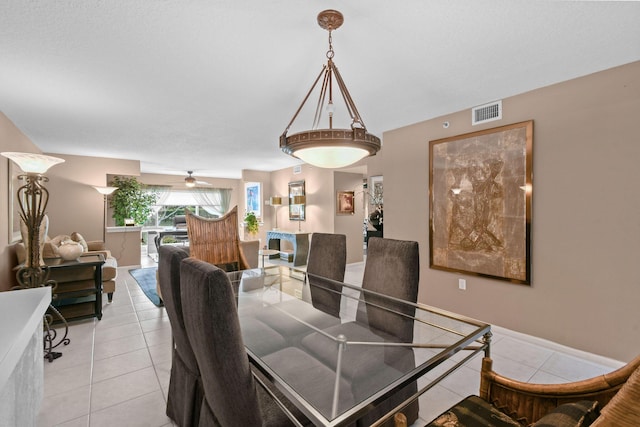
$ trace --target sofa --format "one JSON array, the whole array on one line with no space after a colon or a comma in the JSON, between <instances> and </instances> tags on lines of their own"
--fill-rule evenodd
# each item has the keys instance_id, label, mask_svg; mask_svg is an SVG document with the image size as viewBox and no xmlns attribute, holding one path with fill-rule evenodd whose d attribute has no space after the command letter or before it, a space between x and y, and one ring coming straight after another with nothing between
<instances>
[{"instance_id":1,"label":"sofa","mask_svg":"<svg viewBox=\"0 0 640 427\"><path fill-rule=\"evenodd\" d=\"M102 292L107 294L108 300L108 304L112 302L114 292L116 288L117 268L117 261L111 254L102 241L86 241L80 233L74 232L69 235L60 235L53 238L45 237L45 241L42 252L43 258L60 258L59 248L66 240L71 240L80 244L83 248L83 254L101 254L105 262L102 267ZM86 268L69 270L57 269L51 271L50 279L54 280L58 283L67 283L85 281L89 281L93 284L94 270L92 266ZM19 242L16 246L16 254L19 265L24 264L26 257L26 253L24 244Z\"/></svg>"}]
</instances>

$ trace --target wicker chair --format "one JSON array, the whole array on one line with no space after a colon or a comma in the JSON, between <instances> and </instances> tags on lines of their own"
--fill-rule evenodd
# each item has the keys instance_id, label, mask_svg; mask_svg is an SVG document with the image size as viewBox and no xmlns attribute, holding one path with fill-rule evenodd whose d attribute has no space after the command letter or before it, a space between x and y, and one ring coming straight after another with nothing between
<instances>
[{"instance_id":1,"label":"wicker chair","mask_svg":"<svg viewBox=\"0 0 640 427\"><path fill-rule=\"evenodd\" d=\"M607 413L609 418L615 417L616 410L628 400L635 400L635 417L639 414L638 403L640 396L640 391L636 381L633 389L626 391L624 396L618 396L618 401L625 400L614 405L607 405L628 380L633 373L637 379L640 374L640 355L626 365L615 371L589 379L570 383L558 384L537 384L520 382L500 375L492 370L492 360L486 357L483 359L481 375L480 397L524 426L529 426L554 409L563 404L583 400L598 401L603 415ZM626 424L619 421L604 425L640 425L640 419L634 418L633 424ZM623 411L629 415L629 410ZM598 418L598 422L605 421Z\"/></svg>"},{"instance_id":2,"label":"wicker chair","mask_svg":"<svg viewBox=\"0 0 640 427\"><path fill-rule=\"evenodd\" d=\"M187 211L186 216L191 257L213 264L226 271L234 271L248 269L249 265L240 246L240 240L238 230L238 220L237 205L221 218L213 219L204 218Z\"/></svg>"}]
</instances>

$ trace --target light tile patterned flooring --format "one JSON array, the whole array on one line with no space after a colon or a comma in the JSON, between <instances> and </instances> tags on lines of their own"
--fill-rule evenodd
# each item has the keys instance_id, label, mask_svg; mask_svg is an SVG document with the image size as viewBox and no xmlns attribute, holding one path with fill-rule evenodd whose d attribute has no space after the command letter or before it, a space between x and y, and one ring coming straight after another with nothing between
<instances>
[{"instance_id":1,"label":"light tile patterned flooring","mask_svg":"<svg viewBox=\"0 0 640 427\"><path fill-rule=\"evenodd\" d=\"M107 426L173 426L172 421L165 416L166 392L168 386L171 361L171 328L164 309L154 306L142 292L125 267L120 267L118 274L117 290L112 304L105 304L102 321L92 320L71 323L69 334L72 343L62 349L63 356L51 363L44 362L45 383L44 398L38 418L38 426L92 427ZM620 367L621 363L495 327L491 353L496 371L513 378L533 382L566 382L587 378ZM467 395L479 393L480 356L476 356L423 395L420 400L420 420L414 425L421 427ZM361 284L364 263L348 265L345 279L347 283ZM143 266L155 265L151 258L143 257ZM424 380L437 378L438 372L430 372ZM446 362L437 369L445 370L451 362Z\"/></svg>"}]
</instances>

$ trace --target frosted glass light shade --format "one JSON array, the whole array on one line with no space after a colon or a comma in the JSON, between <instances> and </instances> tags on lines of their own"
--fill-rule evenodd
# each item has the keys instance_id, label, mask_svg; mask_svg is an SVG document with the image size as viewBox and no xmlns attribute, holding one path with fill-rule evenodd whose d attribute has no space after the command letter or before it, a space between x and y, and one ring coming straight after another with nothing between
<instances>
[{"instance_id":1,"label":"frosted glass light shade","mask_svg":"<svg viewBox=\"0 0 640 427\"><path fill-rule=\"evenodd\" d=\"M98 186L93 186L99 193L105 195L109 195L119 188L117 187L112 187L106 186L108 187Z\"/></svg>"},{"instance_id":2,"label":"frosted glass light shade","mask_svg":"<svg viewBox=\"0 0 640 427\"><path fill-rule=\"evenodd\" d=\"M10 159L16 163L25 173L29 173L44 174L50 167L63 162L66 160L41 154L16 152L2 152L1 155Z\"/></svg>"},{"instance_id":3,"label":"frosted glass light shade","mask_svg":"<svg viewBox=\"0 0 640 427\"><path fill-rule=\"evenodd\" d=\"M339 168L348 166L370 155L369 151L360 148L352 147L346 147L342 146L338 147L320 146L321 147L306 148L295 151L294 156L299 158L306 163L319 167L326 168Z\"/></svg>"}]
</instances>

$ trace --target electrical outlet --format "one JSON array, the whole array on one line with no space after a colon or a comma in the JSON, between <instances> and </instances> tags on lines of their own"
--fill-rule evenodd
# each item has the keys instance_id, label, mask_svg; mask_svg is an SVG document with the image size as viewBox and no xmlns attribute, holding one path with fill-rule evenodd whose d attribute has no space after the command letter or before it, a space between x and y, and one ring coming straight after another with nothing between
<instances>
[{"instance_id":1,"label":"electrical outlet","mask_svg":"<svg viewBox=\"0 0 640 427\"><path fill-rule=\"evenodd\" d=\"M460 290L466 290L466 280L464 279L459 279L458 281L458 285Z\"/></svg>"}]
</instances>

